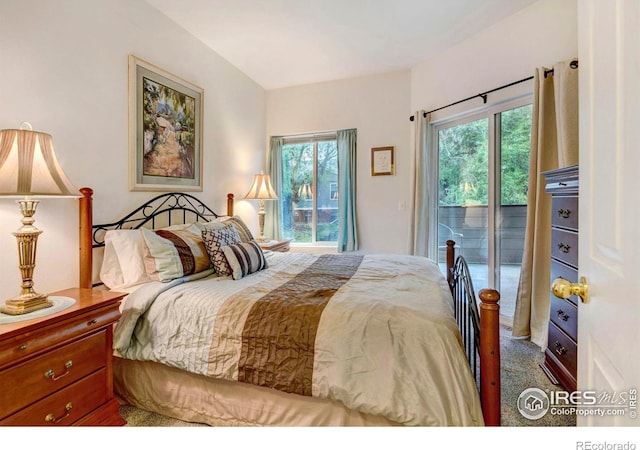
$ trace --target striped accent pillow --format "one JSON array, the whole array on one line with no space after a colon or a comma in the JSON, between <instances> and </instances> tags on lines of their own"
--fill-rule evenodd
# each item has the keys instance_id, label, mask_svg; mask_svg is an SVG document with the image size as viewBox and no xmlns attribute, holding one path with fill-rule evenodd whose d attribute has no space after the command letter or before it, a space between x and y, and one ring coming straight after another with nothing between
<instances>
[{"instance_id":1,"label":"striped accent pillow","mask_svg":"<svg viewBox=\"0 0 640 450\"><path fill-rule=\"evenodd\" d=\"M239 280L245 276L267 268L267 263L261 247L254 241L249 242L234 244L222 247L221 249L232 271L232 276L234 280Z\"/></svg>"},{"instance_id":2,"label":"striped accent pillow","mask_svg":"<svg viewBox=\"0 0 640 450\"><path fill-rule=\"evenodd\" d=\"M144 239L146 246L144 258L144 263L148 276L153 280L165 282L178 278L207 270L212 266L204 244L197 228L181 230L152 230L141 228L140 231Z\"/></svg>"}]
</instances>

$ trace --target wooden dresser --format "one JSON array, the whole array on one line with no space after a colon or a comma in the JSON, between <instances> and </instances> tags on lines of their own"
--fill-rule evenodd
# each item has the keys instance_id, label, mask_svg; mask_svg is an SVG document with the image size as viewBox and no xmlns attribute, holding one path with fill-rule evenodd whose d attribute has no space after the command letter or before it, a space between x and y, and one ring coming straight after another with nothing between
<instances>
[{"instance_id":1,"label":"wooden dresser","mask_svg":"<svg viewBox=\"0 0 640 450\"><path fill-rule=\"evenodd\" d=\"M578 165L546 172L546 190L552 197L551 266L550 279L551 283L558 278L563 278L572 283L578 283L578 197L579 175ZM550 288L550 319L548 333L548 342L542 367L552 382L560 385L570 392L576 391L578 333L577 333L579 297L573 295L566 299L556 296Z\"/></svg>"},{"instance_id":2,"label":"wooden dresser","mask_svg":"<svg viewBox=\"0 0 640 450\"><path fill-rule=\"evenodd\" d=\"M119 302L127 294L105 291L75 288L49 294L52 296L70 297L76 300L75 304L62 311L34 319L0 325L0 420L0 426L45 426L82 425L87 426L124 425L125 421L119 416L119 404L113 395L112 351L113 325L120 317Z\"/></svg>"}]
</instances>

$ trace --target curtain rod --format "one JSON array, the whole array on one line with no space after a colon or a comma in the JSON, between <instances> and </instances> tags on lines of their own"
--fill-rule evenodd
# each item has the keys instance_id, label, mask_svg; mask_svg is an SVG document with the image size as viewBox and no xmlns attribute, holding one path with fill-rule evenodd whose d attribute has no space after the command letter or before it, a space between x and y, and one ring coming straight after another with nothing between
<instances>
[{"instance_id":1,"label":"curtain rod","mask_svg":"<svg viewBox=\"0 0 640 450\"><path fill-rule=\"evenodd\" d=\"M482 93L478 94L435 109L427 112L422 113L424 118L429 114L458 104L480 97L483 99L483 103L487 104L487 95L502 89L531 80L535 77L531 76L526 78L510 83L504 85ZM578 62L579 61L575 60L570 63L570 67L574 69L578 68ZM546 78L548 74L553 73L553 69L545 70L544 77ZM410 121L414 121L415 117L410 115Z\"/></svg>"},{"instance_id":2,"label":"curtain rod","mask_svg":"<svg viewBox=\"0 0 640 450\"><path fill-rule=\"evenodd\" d=\"M571 60L570 66L572 69L576 69L580 66L579 65L577 60L573 60L572 62ZM547 78L548 74L552 74L554 73L554 69L544 70L544 77Z\"/></svg>"},{"instance_id":3,"label":"curtain rod","mask_svg":"<svg viewBox=\"0 0 640 450\"><path fill-rule=\"evenodd\" d=\"M535 77L531 76L493 89L483 93L477 94L472 96L429 111L423 113L423 117L425 117L429 114L458 104L480 97L483 99L483 103L487 104L487 95L490 93L512 86L523 82L528 81ZM414 121L415 118L413 114L410 118L410 121Z\"/></svg>"}]
</instances>

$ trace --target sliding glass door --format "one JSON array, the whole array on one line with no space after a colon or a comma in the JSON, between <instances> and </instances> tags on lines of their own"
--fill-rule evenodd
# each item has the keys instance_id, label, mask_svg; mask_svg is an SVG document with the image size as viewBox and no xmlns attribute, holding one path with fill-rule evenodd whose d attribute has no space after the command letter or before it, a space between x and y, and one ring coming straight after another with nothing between
<instances>
[{"instance_id":1,"label":"sliding glass door","mask_svg":"<svg viewBox=\"0 0 640 450\"><path fill-rule=\"evenodd\" d=\"M501 312L503 316L513 317L523 249L525 232L532 107L529 98L492 108L460 119L442 122L435 125L434 135L438 158L438 258L440 263L444 264L446 240L453 239L458 250L468 262L476 290L485 287L497 288L501 294Z\"/></svg>"}]
</instances>

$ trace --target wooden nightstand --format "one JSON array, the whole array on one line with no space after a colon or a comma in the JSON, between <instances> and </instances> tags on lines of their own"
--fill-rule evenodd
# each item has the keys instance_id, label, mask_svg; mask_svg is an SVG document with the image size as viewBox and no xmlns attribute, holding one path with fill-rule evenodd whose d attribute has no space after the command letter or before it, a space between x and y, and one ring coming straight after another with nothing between
<instances>
[{"instance_id":1,"label":"wooden nightstand","mask_svg":"<svg viewBox=\"0 0 640 450\"><path fill-rule=\"evenodd\" d=\"M287 239L289 240L285 240L279 241L275 240L264 242L259 243L260 247L264 250L269 250L279 252L288 252L290 249L290 245L291 239Z\"/></svg>"},{"instance_id":2,"label":"wooden nightstand","mask_svg":"<svg viewBox=\"0 0 640 450\"><path fill-rule=\"evenodd\" d=\"M0 325L0 420L0 426L33 426L64 425L85 426L124 425L125 421L119 416L119 404L113 393L112 343L113 337L113 324L120 318L119 303L126 294L100 290L74 288L48 294L52 296L70 297L76 300L75 304L62 311L38 318Z\"/></svg>"}]
</instances>

